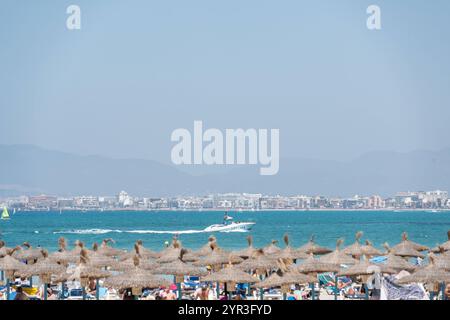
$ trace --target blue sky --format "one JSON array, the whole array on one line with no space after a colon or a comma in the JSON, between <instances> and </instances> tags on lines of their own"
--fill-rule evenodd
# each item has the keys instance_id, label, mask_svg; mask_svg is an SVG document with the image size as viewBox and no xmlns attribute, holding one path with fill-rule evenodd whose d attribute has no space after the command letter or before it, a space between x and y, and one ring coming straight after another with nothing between
<instances>
[{"instance_id":1,"label":"blue sky","mask_svg":"<svg viewBox=\"0 0 450 320\"><path fill-rule=\"evenodd\" d=\"M450 2L446 0L424 1L357 1L343 0L299 1L237 0L219 1L125 1L101 0L43 1L5 0L0 7L0 144L31 144L81 154L97 154L116 157L137 157L170 162L170 133L178 127L191 128L194 120L203 120L205 127L226 128L280 128L281 157L310 157L326 159L348 159L373 150L409 151L419 149L437 149L449 147L450 125ZM65 28L66 6L77 3L82 9L82 30L70 31ZM382 15L382 31L369 31L366 27L366 7L371 4L380 5Z\"/></svg>"}]
</instances>

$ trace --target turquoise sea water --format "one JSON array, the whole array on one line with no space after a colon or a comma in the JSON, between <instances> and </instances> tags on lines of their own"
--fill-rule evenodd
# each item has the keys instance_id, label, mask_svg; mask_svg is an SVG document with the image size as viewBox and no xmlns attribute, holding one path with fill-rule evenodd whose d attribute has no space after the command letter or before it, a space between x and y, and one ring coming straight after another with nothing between
<instances>
[{"instance_id":1,"label":"turquoise sea water","mask_svg":"<svg viewBox=\"0 0 450 320\"><path fill-rule=\"evenodd\" d=\"M191 248L197 248L205 244L210 233L201 232L207 226L222 222L223 212L137 212L133 211L109 212L74 212L19 212L11 216L10 221L0 221L1 238L6 241L8 246L14 246L28 240L33 246L40 246L53 250L57 248L57 239L62 236L66 237L71 245L77 239L82 240L89 246L106 238L113 238L116 242L115 246L130 249L137 239L143 240L145 246L157 250L162 249L164 241L172 239L171 232L177 232L184 246ZM325 246L334 247L338 237L345 237L345 246L353 242L355 232L360 230L364 232L363 240L370 239L379 249L386 240L392 245L399 242L403 231L409 232L409 239L432 247L447 240L447 232L450 228L450 212L431 213L418 211L410 212L366 211L308 211L304 212L282 211L272 212L243 212L229 213L238 221L252 221L257 222L252 231L248 232L216 233L220 247L233 249L246 247L246 238L249 233L253 236L255 246L260 247L266 245L273 239L279 240L279 246L284 246L282 239L284 232L289 234L292 245L299 246L307 241L313 233L318 243Z\"/></svg>"}]
</instances>

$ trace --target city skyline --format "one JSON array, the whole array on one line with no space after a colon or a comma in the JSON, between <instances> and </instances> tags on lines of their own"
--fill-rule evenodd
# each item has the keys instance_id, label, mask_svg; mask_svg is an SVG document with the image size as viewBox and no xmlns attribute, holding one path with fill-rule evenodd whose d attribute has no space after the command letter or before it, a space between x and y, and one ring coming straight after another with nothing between
<instances>
[{"instance_id":1,"label":"city skyline","mask_svg":"<svg viewBox=\"0 0 450 320\"><path fill-rule=\"evenodd\" d=\"M108 211L119 210L241 210L249 211L260 210L401 210L450 210L450 200L448 196L448 191L437 190L431 191L409 191L398 192L390 197L384 198L378 195L356 195L348 198L334 197L327 197L319 195L269 195L246 193L235 193L200 195L165 197L140 197L134 196L123 190L113 196L101 196L89 195L69 197L63 197L52 195L22 196L0 199L0 206L9 207L15 210L34 211L67 210L104 210Z\"/></svg>"}]
</instances>

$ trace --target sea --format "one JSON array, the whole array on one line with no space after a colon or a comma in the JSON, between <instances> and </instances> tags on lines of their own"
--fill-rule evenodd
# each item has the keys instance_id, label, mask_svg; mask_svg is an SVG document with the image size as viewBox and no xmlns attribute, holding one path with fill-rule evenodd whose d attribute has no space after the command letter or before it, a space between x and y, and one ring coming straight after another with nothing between
<instances>
[{"instance_id":1,"label":"sea","mask_svg":"<svg viewBox=\"0 0 450 320\"><path fill-rule=\"evenodd\" d=\"M90 211L86 212L74 211L58 212L17 212L11 215L11 220L0 220L0 238L10 247L21 244L27 240L33 247L43 247L49 250L56 250L58 238L63 237L67 238L70 249L76 240L82 240L88 248L95 242L98 243L107 238L115 239L114 247L131 249L136 240L143 240L144 246L156 250L162 250L165 242L170 241L175 233L186 248L196 249L205 244L212 233L203 230L213 224L222 223L223 212L215 211L102 211ZM252 235L255 248L268 245L272 240L277 240L280 247L284 247L283 235L288 234L291 246L297 247L305 243L313 236L318 244L334 249L337 239L344 238L344 246L354 242L355 233L362 230L364 234L362 240L368 239L377 247L381 249L384 242L394 245L401 241L402 232L407 232L410 240L429 246L434 246L447 240L447 232L450 228L450 211L435 212L425 211L257 211L253 212L228 212L237 221L251 221L256 223L250 232L222 232L214 233L218 240L219 246L228 249L239 249L247 246L247 236Z\"/></svg>"}]
</instances>

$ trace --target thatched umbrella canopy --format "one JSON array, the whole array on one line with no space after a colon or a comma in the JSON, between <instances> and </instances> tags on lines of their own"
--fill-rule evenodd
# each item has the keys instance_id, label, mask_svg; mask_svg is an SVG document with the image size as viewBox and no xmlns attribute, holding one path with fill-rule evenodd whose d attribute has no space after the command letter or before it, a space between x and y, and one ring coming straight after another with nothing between
<instances>
[{"instance_id":1,"label":"thatched umbrella canopy","mask_svg":"<svg viewBox=\"0 0 450 320\"><path fill-rule=\"evenodd\" d=\"M193 263L194 266L213 266L215 267L230 263L235 264L241 263L244 260L230 252L218 248L216 243L212 243L210 244L212 251L210 254Z\"/></svg>"},{"instance_id":2,"label":"thatched umbrella canopy","mask_svg":"<svg viewBox=\"0 0 450 320\"><path fill-rule=\"evenodd\" d=\"M265 254L270 255L281 252L282 249L276 245L279 242L276 240L272 240L270 244L263 248Z\"/></svg>"},{"instance_id":3,"label":"thatched umbrella canopy","mask_svg":"<svg viewBox=\"0 0 450 320\"><path fill-rule=\"evenodd\" d=\"M315 274L329 272L338 272L340 269L339 265L334 264L332 263L322 262L318 259L313 256L312 252L309 257L299 265L298 266L294 266L298 272L308 274Z\"/></svg>"},{"instance_id":4,"label":"thatched umbrella canopy","mask_svg":"<svg viewBox=\"0 0 450 320\"><path fill-rule=\"evenodd\" d=\"M153 272L155 274L169 275L180 276L203 276L207 274L206 270L202 268L194 266L190 264L185 262L183 258L187 251L186 249L181 249L180 255L178 259L169 263L162 264L155 268Z\"/></svg>"},{"instance_id":5,"label":"thatched umbrella canopy","mask_svg":"<svg viewBox=\"0 0 450 320\"><path fill-rule=\"evenodd\" d=\"M103 255L111 257L118 257L126 253L125 252L125 251L118 249L112 247L107 244L110 243L115 243L113 239L111 238L107 238L109 239L104 239L101 244L97 251L97 253Z\"/></svg>"},{"instance_id":6,"label":"thatched umbrella canopy","mask_svg":"<svg viewBox=\"0 0 450 320\"><path fill-rule=\"evenodd\" d=\"M250 257L254 254L257 249L256 250L253 246L253 238L250 234L247 238L248 246L244 249L236 251L234 251L234 253L235 255L240 257L246 259Z\"/></svg>"},{"instance_id":7,"label":"thatched umbrella canopy","mask_svg":"<svg viewBox=\"0 0 450 320\"><path fill-rule=\"evenodd\" d=\"M121 261L114 261L116 262L111 265L111 270L116 271L123 271L121 272L133 270L136 266L136 258L138 258L139 266L140 269L149 270L153 270L155 269L160 265L157 263L149 260L142 257L140 253L141 247L136 243L134 247L134 255L131 257L125 260Z\"/></svg>"},{"instance_id":8,"label":"thatched umbrella canopy","mask_svg":"<svg viewBox=\"0 0 450 320\"><path fill-rule=\"evenodd\" d=\"M176 240L171 244L173 245L165 249L161 252L159 258L155 260L157 261L155 262L162 263L169 263L175 261L179 258L182 248L180 242Z\"/></svg>"},{"instance_id":9,"label":"thatched umbrella canopy","mask_svg":"<svg viewBox=\"0 0 450 320\"><path fill-rule=\"evenodd\" d=\"M222 282L229 283L227 282L238 283L256 283L260 281L260 280L239 269L233 265L229 264L228 266L224 268L219 271L203 277L201 279L206 282Z\"/></svg>"},{"instance_id":10,"label":"thatched umbrella canopy","mask_svg":"<svg viewBox=\"0 0 450 320\"><path fill-rule=\"evenodd\" d=\"M22 270L26 265L18 260L11 255L13 255L15 251L19 249L18 247L11 249L7 255L1 258L0 259L0 270L1 270L7 273L13 273L19 270Z\"/></svg>"},{"instance_id":11,"label":"thatched umbrella canopy","mask_svg":"<svg viewBox=\"0 0 450 320\"><path fill-rule=\"evenodd\" d=\"M25 242L21 245L27 249L25 249L18 251L16 251L14 255L16 259L23 261L27 261L27 263L33 263L39 259L43 258L43 256L42 252L40 248L34 248L27 242Z\"/></svg>"},{"instance_id":12,"label":"thatched umbrella canopy","mask_svg":"<svg viewBox=\"0 0 450 320\"><path fill-rule=\"evenodd\" d=\"M407 284L416 282L419 283L425 283L434 284L444 282L450 282L450 272L448 272L436 265L434 256L431 254L429 258L430 263L426 266L418 269L410 275L402 278L397 281L398 284Z\"/></svg>"},{"instance_id":13,"label":"thatched umbrella canopy","mask_svg":"<svg viewBox=\"0 0 450 320\"><path fill-rule=\"evenodd\" d=\"M435 257L435 263L438 267L447 271L450 271L450 256L449 254L445 254L444 248L441 248L441 253L440 255Z\"/></svg>"},{"instance_id":14,"label":"thatched umbrella canopy","mask_svg":"<svg viewBox=\"0 0 450 320\"><path fill-rule=\"evenodd\" d=\"M265 255L263 249L258 249L251 257L245 260L236 267L244 271L249 271L256 270L258 274L265 274L269 270L279 267L279 263L277 259L270 256Z\"/></svg>"},{"instance_id":15,"label":"thatched umbrella canopy","mask_svg":"<svg viewBox=\"0 0 450 320\"><path fill-rule=\"evenodd\" d=\"M6 247L6 243L4 241L0 240L0 258L7 256L13 249L11 248Z\"/></svg>"},{"instance_id":16,"label":"thatched umbrella canopy","mask_svg":"<svg viewBox=\"0 0 450 320\"><path fill-rule=\"evenodd\" d=\"M88 254L89 261L89 265L94 267L103 268L109 267L114 265L117 261L114 258L98 253L98 245L94 242L92 252Z\"/></svg>"},{"instance_id":17,"label":"thatched umbrella canopy","mask_svg":"<svg viewBox=\"0 0 450 320\"><path fill-rule=\"evenodd\" d=\"M49 259L56 262L66 265L70 263L75 263L80 260L79 259L79 250L76 254L75 251L68 251L66 247L67 247L67 243L65 238L61 237L58 240L59 250L49 255Z\"/></svg>"},{"instance_id":18,"label":"thatched umbrella canopy","mask_svg":"<svg viewBox=\"0 0 450 320\"><path fill-rule=\"evenodd\" d=\"M411 264L407 261L399 256L394 255L386 242L384 246L388 252L386 260L385 266L391 269L394 269L398 271L406 270L407 271L412 271L416 269L416 266L415 266Z\"/></svg>"},{"instance_id":19,"label":"thatched umbrella canopy","mask_svg":"<svg viewBox=\"0 0 450 320\"><path fill-rule=\"evenodd\" d=\"M382 252L374 247L370 241L368 240L366 240L365 245L362 246L362 252L364 255L369 257L374 256L378 256L382 255Z\"/></svg>"},{"instance_id":20,"label":"thatched umbrella canopy","mask_svg":"<svg viewBox=\"0 0 450 320\"><path fill-rule=\"evenodd\" d=\"M426 246L416 243L412 241L408 240L408 234L404 231L402 234L402 241L398 244L393 247L392 246L392 250L395 254L398 251L402 251L406 252L405 250L409 248L414 250L417 251L425 251L430 249Z\"/></svg>"},{"instance_id":21,"label":"thatched umbrella canopy","mask_svg":"<svg viewBox=\"0 0 450 320\"><path fill-rule=\"evenodd\" d=\"M216 237L214 236L210 236L208 239L208 240L207 244L206 244L198 250L194 251L193 254L194 254L198 257L203 257L209 255L211 252L212 254L211 244L213 243L217 243Z\"/></svg>"},{"instance_id":22,"label":"thatched umbrella canopy","mask_svg":"<svg viewBox=\"0 0 450 320\"><path fill-rule=\"evenodd\" d=\"M154 258L158 258L159 256L159 254L158 253L154 251L144 247L143 242L142 240L137 240L137 242L136 242L139 248L140 256L145 259Z\"/></svg>"},{"instance_id":23,"label":"thatched umbrella canopy","mask_svg":"<svg viewBox=\"0 0 450 320\"><path fill-rule=\"evenodd\" d=\"M432 251L436 253L441 252L441 248L444 251L450 251L450 229L447 233L448 239L449 240L445 242L432 249Z\"/></svg>"},{"instance_id":24,"label":"thatched umbrella canopy","mask_svg":"<svg viewBox=\"0 0 450 320\"><path fill-rule=\"evenodd\" d=\"M321 255L329 253L333 252L332 251L331 249L317 245L314 240L314 235L312 235L308 243L299 248L298 247L298 251L303 252L309 255L310 254Z\"/></svg>"},{"instance_id":25,"label":"thatched umbrella canopy","mask_svg":"<svg viewBox=\"0 0 450 320\"><path fill-rule=\"evenodd\" d=\"M286 245L286 247L280 251L270 254L276 259L283 259L292 260L301 259L305 259L309 256L307 254L300 250L296 250L292 248L289 244L289 238L287 234L285 234L283 238L284 241Z\"/></svg>"},{"instance_id":26,"label":"thatched umbrella canopy","mask_svg":"<svg viewBox=\"0 0 450 320\"><path fill-rule=\"evenodd\" d=\"M364 259L364 260L348 268L341 268L341 269L337 276L356 276L371 275L378 272L383 273L389 274L393 274L397 273L397 271L388 267L384 265L377 265L368 261Z\"/></svg>"},{"instance_id":27,"label":"thatched umbrella canopy","mask_svg":"<svg viewBox=\"0 0 450 320\"><path fill-rule=\"evenodd\" d=\"M65 271L65 267L59 264L52 260L48 256L48 251L42 250L43 259L42 257L36 264L27 265L22 269L15 272L15 276L26 277L30 277L36 275L45 278L50 277L48 276L59 274ZM48 279L48 281L42 280L45 282L50 282Z\"/></svg>"},{"instance_id":28,"label":"thatched umbrella canopy","mask_svg":"<svg viewBox=\"0 0 450 320\"><path fill-rule=\"evenodd\" d=\"M301 273L296 270L292 270L287 272L283 275L288 279L290 279L292 284L298 284L313 283L317 282L317 278L313 276L306 274Z\"/></svg>"},{"instance_id":29,"label":"thatched umbrella canopy","mask_svg":"<svg viewBox=\"0 0 450 320\"><path fill-rule=\"evenodd\" d=\"M417 246L412 245L410 241L408 240L407 239L407 234L403 232L402 238L403 236L403 241L390 249L390 252L394 254L395 255L403 257L418 257L423 258L426 256L420 252L416 249L414 248L422 248Z\"/></svg>"},{"instance_id":30,"label":"thatched umbrella canopy","mask_svg":"<svg viewBox=\"0 0 450 320\"><path fill-rule=\"evenodd\" d=\"M346 254L357 257L363 255L362 247L363 247L360 242L361 239L363 235L363 233L362 231L358 231L355 235L355 242L351 245L343 249L343 252Z\"/></svg>"},{"instance_id":31,"label":"thatched umbrella canopy","mask_svg":"<svg viewBox=\"0 0 450 320\"><path fill-rule=\"evenodd\" d=\"M272 273L269 277L258 283L253 286L259 288L268 288L281 287L294 284L302 284L318 282L316 278L311 276L299 273L295 271L283 272L279 271Z\"/></svg>"},{"instance_id":32,"label":"thatched umbrella canopy","mask_svg":"<svg viewBox=\"0 0 450 320\"><path fill-rule=\"evenodd\" d=\"M348 264L356 264L358 261L350 256L343 252L340 248L343 242L343 239L338 239L337 242L335 251L331 253L324 255L319 258L319 261L325 263L337 265Z\"/></svg>"},{"instance_id":33,"label":"thatched umbrella canopy","mask_svg":"<svg viewBox=\"0 0 450 320\"><path fill-rule=\"evenodd\" d=\"M132 288L134 290L138 288L140 292L143 288L156 288L162 286L170 286L171 282L168 280L161 277L156 276L151 272L140 268L140 260L136 255L133 260L134 262L134 268L133 268L122 274L112 276L105 280L104 286L108 287L112 287L120 290Z\"/></svg>"},{"instance_id":34,"label":"thatched umbrella canopy","mask_svg":"<svg viewBox=\"0 0 450 320\"><path fill-rule=\"evenodd\" d=\"M262 281L254 285L254 287L259 288L269 288L280 287L285 285L289 285L291 284L290 279L285 278L277 272L274 272L268 277Z\"/></svg>"},{"instance_id":35,"label":"thatched umbrella canopy","mask_svg":"<svg viewBox=\"0 0 450 320\"><path fill-rule=\"evenodd\" d=\"M76 281L80 281L82 286L86 286L88 279L100 279L109 277L110 273L104 270L102 270L89 264L89 259L87 251L83 248L80 253L80 261L78 265L70 272L67 271L59 274L55 282Z\"/></svg>"}]
</instances>

